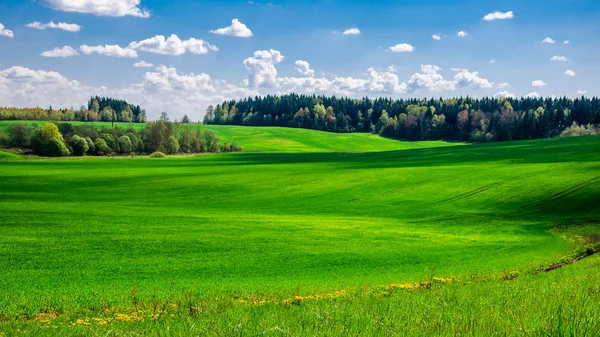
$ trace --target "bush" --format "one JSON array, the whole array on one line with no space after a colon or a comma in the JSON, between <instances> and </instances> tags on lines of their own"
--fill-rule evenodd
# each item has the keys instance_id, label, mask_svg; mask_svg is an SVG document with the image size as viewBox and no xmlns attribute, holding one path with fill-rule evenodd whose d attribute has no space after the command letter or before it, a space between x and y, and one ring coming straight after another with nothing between
<instances>
[{"instance_id":1,"label":"bush","mask_svg":"<svg viewBox=\"0 0 600 337\"><path fill-rule=\"evenodd\" d=\"M570 127L565 129L560 135L560 137L572 137L581 136L596 135L600 134L600 128L597 127L589 124L587 126L579 125L575 122L573 122L573 123Z\"/></svg>"},{"instance_id":2,"label":"bush","mask_svg":"<svg viewBox=\"0 0 600 337\"><path fill-rule=\"evenodd\" d=\"M86 137L85 139L88 145L88 149L87 153L90 154L95 154L96 152L95 145L93 141L92 141L90 137Z\"/></svg>"},{"instance_id":3,"label":"bush","mask_svg":"<svg viewBox=\"0 0 600 337\"><path fill-rule=\"evenodd\" d=\"M37 128L31 139L31 145L33 152L39 155L52 157L59 156L67 156L71 153L64 142L63 138L55 124L51 123L47 123Z\"/></svg>"},{"instance_id":4,"label":"bush","mask_svg":"<svg viewBox=\"0 0 600 337\"><path fill-rule=\"evenodd\" d=\"M132 152L133 148L131 140L128 136L125 135L118 138L119 150L120 148L120 153L125 154L129 154Z\"/></svg>"},{"instance_id":5,"label":"bush","mask_svg":"<svg viewBox=\"0 0 600 337\"><path fill-rule=\"evenodd\" d=\"M4 130L0 129L0 145L8 145L8 137Z\"/></svg>"},{"instance_id":6,"label":"bush","mask_svg":"<svg viewBox=\"0 0 600 337\"><path fill-rule=\"evenodd\" d=\"M148 157L153 158L165 158L166 156L167 155L162 152L158 151L157 151L153 153Z\"/></svg>"},{"instance_id":7,"label":"bush","mask_svg":"<svg viewBox=\"0 0 600 337\"><path fill-rule=\"evenodd\" d=\"M179 144L174 136L170 136L167 140L166 146L166 150L168 154L174 154L178 152L179 150Z\"/></svg>"},{"instance_id":8,"label":"bush","mask_svg":"<svg viewBox=\"0 0 600 337\"><path fill-rule=\"evenodd\" d=\"M87 141L83 138L77 135L74 135L71 139L70 145L71 145L73 151L73 155L78 156L84 156L87 151L88 151L89 147Z\"/></svg>"},{"instance_id":9,"label":"bush","mask_svg":"<svg viewBox=\"0 0 600 337\"><path fill-rule=\"evenodd\" d=\"M103 138L97 138L94 142L95 149L95 153L98 155L103 155L110 152L110 149Z\"/></svg>"},{"instance_id":10,"label":"bush","mask_svg":"<svg viewBox=\"0 0 600 337\"><path fill-rule=\"evenodd\" d=\"M115 149L116 145L116 143L114 137L110 134L102 134L101 137L105 142L106 145L112 149Z\"/></svg>"},{"instance_id":11,"label":"bush","mask_svg":"<svg viewBox=\"0 0 600 337\"><path fill-rule=\"evenodd\" d=\"M142 139L138 138L135 143L134 148L134 152L139 153L143 153L145 150L144 144Z\"/></svg>"},{"instance_id":12,"label":"bush","mask_svg":"<svg viewBox=\"0 0 600 337\"><path fill-rule=\"evenodd\" d=\"M11 145L17 147L28 147L30 140L30 133L29 129L26 124L12 124L9 126L10 142Z\"/></svg>"}]
</instances>

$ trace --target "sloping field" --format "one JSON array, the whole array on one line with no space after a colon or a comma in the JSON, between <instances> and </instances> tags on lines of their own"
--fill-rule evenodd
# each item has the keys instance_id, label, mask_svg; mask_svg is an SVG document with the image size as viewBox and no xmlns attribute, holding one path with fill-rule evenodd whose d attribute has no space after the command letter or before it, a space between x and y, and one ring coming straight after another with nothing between
<instances>
[{"instance_id":1,"label":"sloping field","mask_svg":"<svg viewBox=\"0 0 600 337\"><path fill-rule=\"evenodd\" d=\"M302 331L295 321L327 327L307 334L356 334L364 328L384 327L346 317L353 330L315 319L336 311L335 307L352 306L351 299L306 307L294 317L270 306L254 311L227 311L232 301L245 302L258 298L299 301L312 294L346 294L357 289L403 289L433 277L448 280L504 275L509 278L558 261L573 252L574 245L594 245L594 235L600 234L600 137L585 137L367 153L252 153L207 155L187 158L0 161L0 316L11 322L44 313L68 323L80 318L102 316L159 303L167 313L168 302L188 313L184 326L198 333L237 332L235 321L262 332L283 322ZM404 320L401 308L413 308L415 316L425 313L425 297L396 298L392 301L373 303L371 291L357 297L353 315L362 315L364 311ZM573 300L589 287L592 304L600 292L598 259L580 271ZM479 297L465 300L462 316L455 312L457 321L475 329L480 322L471 320L478 305L489 310ZM448 321L446 325L422 327L421 334L464 330ZM490 289L498 302L515 288ZM447 291L445 299L468 296L468 290ZM526 326L545 327L533 312ZM228 306L211 307L209 299L227 300ZM409 330L391 327L374 333L385 334ZM221 318L217 327L211 325L209 312ZM194 329L190 319L208 320ZM482 296L488 291L477 287L474 296ZM516 302L510 317L519 317ZM495 322L501 326L504 317L497 317ZM268 320L269 326L255 325Z\"/></svg>"},{"instance_id":2,"label":"sloping field","mask_svg":"<svg viewBox=\"0 0 600 337\"><path fill-rule=\"evenodd\" d=\"M212 130L224 141L230 143L235 141L246 151L291 152L360 152L383 151L462 145L461 143L451 143L439 141L404 142L385 138L376 135L364 133L355 133L341 134L302 129L274 127L252 127L212 125L186 124L196 130ZM20 123L25 123L31 126L40 125L46 122L40 121L0 121L0 129L8 129L9 124ZM111 127L111 122L69 122L74 125L94 125L98 127ZM115 123L120 127L125 128L132 127L138 129L144 128L146 124L132 123Z\"/></svg>"}]
</instances>

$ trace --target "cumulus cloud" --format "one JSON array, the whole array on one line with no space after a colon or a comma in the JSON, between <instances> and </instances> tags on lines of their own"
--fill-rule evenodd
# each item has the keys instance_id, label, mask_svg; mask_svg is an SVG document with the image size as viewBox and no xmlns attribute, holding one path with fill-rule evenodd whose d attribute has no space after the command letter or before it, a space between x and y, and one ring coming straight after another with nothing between
<instances>
[{"instance_id":1,"label":"cumulus cloud","mask_svg":"<svg viewBox=\"0 0 600 337\"><path fill-rule=\"evenodd\" d=\"M568 60L565 56L561 56L555 55L550 59L553 61L559 61L563 62Z\"/></svg>"},{"instance_id":2,"label":"cumulus cloud","mask_svg":"<svg viewBox=\"0 0 600 337\"><path fill-rule=\"evenodd\" d=\"M543 42L541 43L554 44L555 44L555 40L551 39L553 38L547 37L541 41Z\"/></svg>"},{"instance_id":3,"label":"cumulus cloud","mask_svg":"<svg viewBox=\"0 0 600 337\"><path fill-rule=\"evenodd\" d=\"M86 87L77 81L70 80L58 73L52 71L34 70L19 66L16 66L0 71L0 101L9 106L26 107L52 105L58 107L78 106L87 100L92 93L102 94L101 90L92 92Z\"/></svg>"},{"instance_id":4,"label":"cumulus cloud","mask_svg":"<svg viewBox=\"0 0 600 337\"><path fill-rule=\"evenodd\" d=\"M497 86L498 88L503 89L510 87L510 84L505 82L501 83L498 83Z\"/></svg>"},{"instance_id":5,"label":"cumulus cloud","mask_svg":"<svg viewBox=\"0 0 600 337\"><path fill-rule=\"evenodd\" d=\"M568 76L575 77L576 75L576 73L572 70L566 70L564 74Z\"/></svg>"},{"instance_id":6,"label":"cumulus cloud","mask_svg":"<svg viewBox=\"0 0 600 337\"><path fill-rule=\"evenodd\" d=\"M548 84L541 80L535 80L533 81L532 82L532 87L542 87L547 85Z\"/></svg>"},{"instance_id":7,"label":"cumulus cloud","mask_svg":"<svg viewBox=\"0 0 600 337\"><path fill-rule=\"evenodd\" d=\"M84 44L80 46L80 51L86 55L90 55L95 53L112 57L127 58L137 58L138 56L137 51L129 48L123 48L118 45L109 45L89 46Z\"/></svg>"},{"instance_id":8,"label":"cumulus cloud","mask_svg":"<svg viewBox=\"0 0 600 337\"><path fill-rule=\"evenodd\" d=\"M141 0L79 0L75 1L71 0L42 0L41 2L45 5L55 10L69 12L87 13L99 16L111 16L115 17L132 16L144 18L150 17L150 12L147 10L139 7Z\"/></svg>"},{"instance_id":9,"label":"cumulus cloud","mask_svg":"<svg viewBox=\"0 0 600 337\"><path fill-rule=\"evenodd\" d=\"M79 54L76 50L69 46L65 46L61 48L57 47L52 50L41 53L41 56L48 57L59 57L64 58L79 55Z\"/></svg>"},{"instance_id":10,"label":"cumulus cloud","mask_svg":"<svg viewBox=\"0 0 600 337\"><path fill-rule=\"evenodd\" d=\"M416 73L412 75L407 84L409 92L414 92L420 90L424 90L433 92L437 92L447 90L455 90L456 86L455 82L446 80L444 78L439 72L442 69L436 65L421 65L421 73Z\"/></svg>"},{"instance_id":11,"label":"cumulus cloud","mask_svg":"<svg viewBox=\"0 0 600 337\"><path fill-rule=\"evenodd\" d=\"M493 96L496 98L514 98L515 96L515 94L507 91L502 91L497 93Z\"/></svg>"},{"instance_id":12,"label":"cumulus cloud","mask_svg":"<svg viewBox=\"0 0 600 337\"><path fill-rule=\"evenodd\" d=\"M314 70L312 69L310 69L310 65L307 61L299 60L295 62L295 68L300 74L308 76L313 76L314 74Z\"/></svg>"},{"instance_id":13,"label":"cumulus cloud","mask_svg":"<svg viewBox=\"0 0 600 337\"><path fill-rule=\"evenodd\" d=\"M211 29L211 33L222 35L225 35L239 37L252 37L253 35L252 31L244 24L240 22L236 17L232 21L230 26L218 29L212 30Z\"/></svg>"},{"instance_id":14,"label":"cumulus cloud","mask_svg":"<svg viewBox=\"0 0 600 337\"><path fill-rule=\"evenodd\" d=\"M489 61L491 64L495 64L496 62L496 60L492 59Z\"/></svg>"},{"instance_id":15,"label":"cumulus cloud","mask_svg":"<svg viewBox=\"0 0 600 337\"><path fill-rule=\"evenodd\" d=\"M351 29L346 29L343 33L343 35L360 35L361 33L359 29L357 28L349 28Z\"/></svg>"},{"instance_id":16,"label":"cumulus cloud","mask_svg":"<svg viewBox=\"0 0 600 337\"><path fill-rule=\"evenodd\" d=\"M432 37L432 39L437 40L441 40L441 34L433 34Z\"/></svg>"},{"instance_id":17,"label":"cumulus cloud","mask_svg":"<svg viewBox=\"0 0 600 337\"><path fill-rule=\"evenodd\" d=\"M484 89L493 87L493 83L486 79L479 77L479 72L470 72L466 69L460 69L456 75L455 74L454 80L455 84L459 87L464 87L479 88Z\"/></svg>"},{"instance_id":18,"label":"cumulus cloud","mask_svg":"<svg viewBox=\"0 0 600 337\"><path fill-rule=\"evenodd\" d=\"M6 28L5 27L4 25L0 23L0 36L4 36L10 38L14 38L14 33L13 31Z\"/></svg>"},{"instance_id":19,"label":"cumulus cloud","mask_svg":"<svg viewBox=\"0 0 600 337\"><path fill-rule=\"evenodd\" d=\"M566 44L570 44L570 41L568 40L566 40L562 43Z\"/></svg>"},{"instance_id":20,"label":"cumulus cloud","mask_svg":"<svg viewBox=\"0 0 600 337\"><path fill-rule=\"evenodd\" d=\"M54 29L58 29L71 32L79 32L84 27L77 24L72 24L63 22L55 23L52 21L48 23L44 24L36 21L26 25L27 27L42 30L49 29L47 28Z\"/></svg>"},{"instance_id":21,"label":"cumulus cloud","mask_svg":"<svg viewBox=\"0 0 600 337\"><path fill-rule=\"evenodd\" d=\"M514 15L513 11L504 12L498 11L485 15L482 19L482 20L489 21L498 20L513 19Z\"/></svg>"},{"instance_id":22,"label":"cumulus cloud","mask_svg":"<svg viewBox=\"0 0 600 337\"><path fill-rule=\"evenodd\" d=\"M248 78L244 82L244 86L249 87L273 87L277 85L277 70L275 65L283 61L284 57L279 51L271 49L269 50L261 50L255 51L254 56L247 58L243 61L244 65L248 72Z\"/></svg>"},{"instance_id":23,"label":"cumulus cloud","mask_svg":"<svg viewBox=\"0 0 600 337\"><path fill-rule=\"evenodd\" d=\"M210 51L218 51L218 48L200 39L191 38L187 40L182 40L175 34L173 34L167 38L162 35L157 35L151 38L143 40L138 42L134 41L129 44L128 48L134 50L139 50L147 52L165 55L171 55L176 56L184 54L188 52L192 54L201 55L206 54Z\"/></svg>"},{"instance_id":24,"label":"cumulus cloud","mask_svg":"<svg viewBox=\"0 0 600 337\"><path fill-rule=\"evenodd\" d=\"M469 34L464 31L459 31L457 34L457 36L464 38L465 37Z\"/></svg>"},{"instance_id":25,"label":"cumulus cloud","mask_svg":"<svg viewBox=\"0 0 600 337\"><path fill-rule=\"evenodd\" d=\"M538 98L541 96L536 92L532 92L528 94L524 97L529 98Z\"/></svg>"},{"instance_id":26,"label":"cumulus cloud","mask_svg":"<svg viewBox=\"0 0 600 337\"><path fill-rule=\"evenodd\" d=\"M400 43L396 45L389 47L389 50L393 52L413 52L415 48L411 45L407 43Z\"/></svg>"},{"instance_id":27,"label":"cumulus cloud","mask_svg":"<svg viewBox=\"0 0 600 337\"><path fill-rule=\"evenodd\" d=\"M140 61L133 64L133 66L137 68L149 68L155 66L151 63L149 63L143 60Z\"/></svg>"},{"instance_id":28,"label":"cumulus cloud","mask_svg":"<svg viewBox=\"0 0 600 337\"><path fill-rule=\"evenodd\" d=\"M581 89L577 91L577 94L580 95L584 95L588 93L586 90L583 90Z\"/></svg>"}]
</instances>

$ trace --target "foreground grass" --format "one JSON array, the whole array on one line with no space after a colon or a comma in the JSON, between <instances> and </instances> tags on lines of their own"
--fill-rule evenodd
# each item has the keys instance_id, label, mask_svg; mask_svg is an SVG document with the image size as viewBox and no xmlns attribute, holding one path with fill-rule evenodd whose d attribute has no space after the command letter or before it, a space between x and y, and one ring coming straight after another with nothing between
<instances>
[{"instance_id":1,"label":"foreground grass","mask_svg":"<svg viewBox=\"0 0 600 337\"><path fill-rule=\"evenodd\" d=\"M323 132L303 129L274 127L255 127L233 126L187 124L194 129L212 130L225 142L231 143L235 141L246 151L291 152L367 152L425 148L464 145L460 143L451 143L438 141L405 142L384 138L377 135L365 133L350 133L344 134ZM25 123L31 126L42 125L43 121L0 121L0 129L8 129L10 124ZM93 125L97 127L111 127L111 122L69 122L74 125ZM146 124L132 123L115 123L118 127L127 128L131 127L140 130Z\"/></svg>"},{"instance_id":2,"label":"foreground grass","mask_svg":"<svg viewBox=\"0 0 600 337\"><path fill-rule=\"evenodd\" d=\"M109 332L172 335L234 334L309 335L377 334L454 335L458 331L476 335L489 335L495 332L530 335L597 332L598 258L592 257L548 274L528 275L531 271L558 261L597 243L600 193L600 137L585 137L372 153L250 153L162 159L1 161L0 169L0 331L13 335L17 328L30 334L102 334ZM430 288L406 286L431 281L433 277L463 281L454 284L434 282ZM112 318L106 327L93 319ZM319 293L324 300L311 300Z\"/></svg>"}]
</instances>

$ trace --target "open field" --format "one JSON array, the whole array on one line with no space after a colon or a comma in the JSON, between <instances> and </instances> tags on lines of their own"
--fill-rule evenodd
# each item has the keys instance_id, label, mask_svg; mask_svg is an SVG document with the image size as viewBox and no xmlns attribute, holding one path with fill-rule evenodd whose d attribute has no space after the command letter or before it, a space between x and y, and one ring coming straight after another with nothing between
<instances>
[{"instance_id":1,"label":"open field","mask_svg":"<svg viewBox=\"0 0 600 337\"><path fill-rule=\"evenodd\" d=\"M192 129L212 130L224 141L230 143L235 141L246 151L291 152L361 152L384 151L463 145L461 143L451 143L439 141L402 142L385 138L378 135L363 133L332 133L301 129L274 127L254 127L188 124ZM0 129L8 129L9 124L24 123L32 126L46 123L42 121L0 121ZM111 127L111 122L68 122L74 125L94 125L98 127ZM138 129L144 128L146 124L134 123L115 123L119 127L126 128L130 127Z\"/></svg>"},{"instance_id":2,"label":"open field","mask_svg":"<svg viewBox=\"0 0 600 337\"><path fill-rule=\"evenodd\" d=\"M403 150L362 153L251 153L208 155L160 159L2 160L0 164L0 331L10 336L18 329L34 334L104 335L108 332L174 335L236 334L299 335L453 335L462 330L472 335L513 334L542 335L575 332L582 336L600 332L598 304L600 300L600 262L596 255L556 271L534 275L528 273L600 244L600 137L583 137ZM247 140L256 150L273 129L214 127L220 136L257 133ZM316 148L319 142L296 147L299 152ZM283 129L292 133L314 131Z\"/></svg>"}]
</instances>

